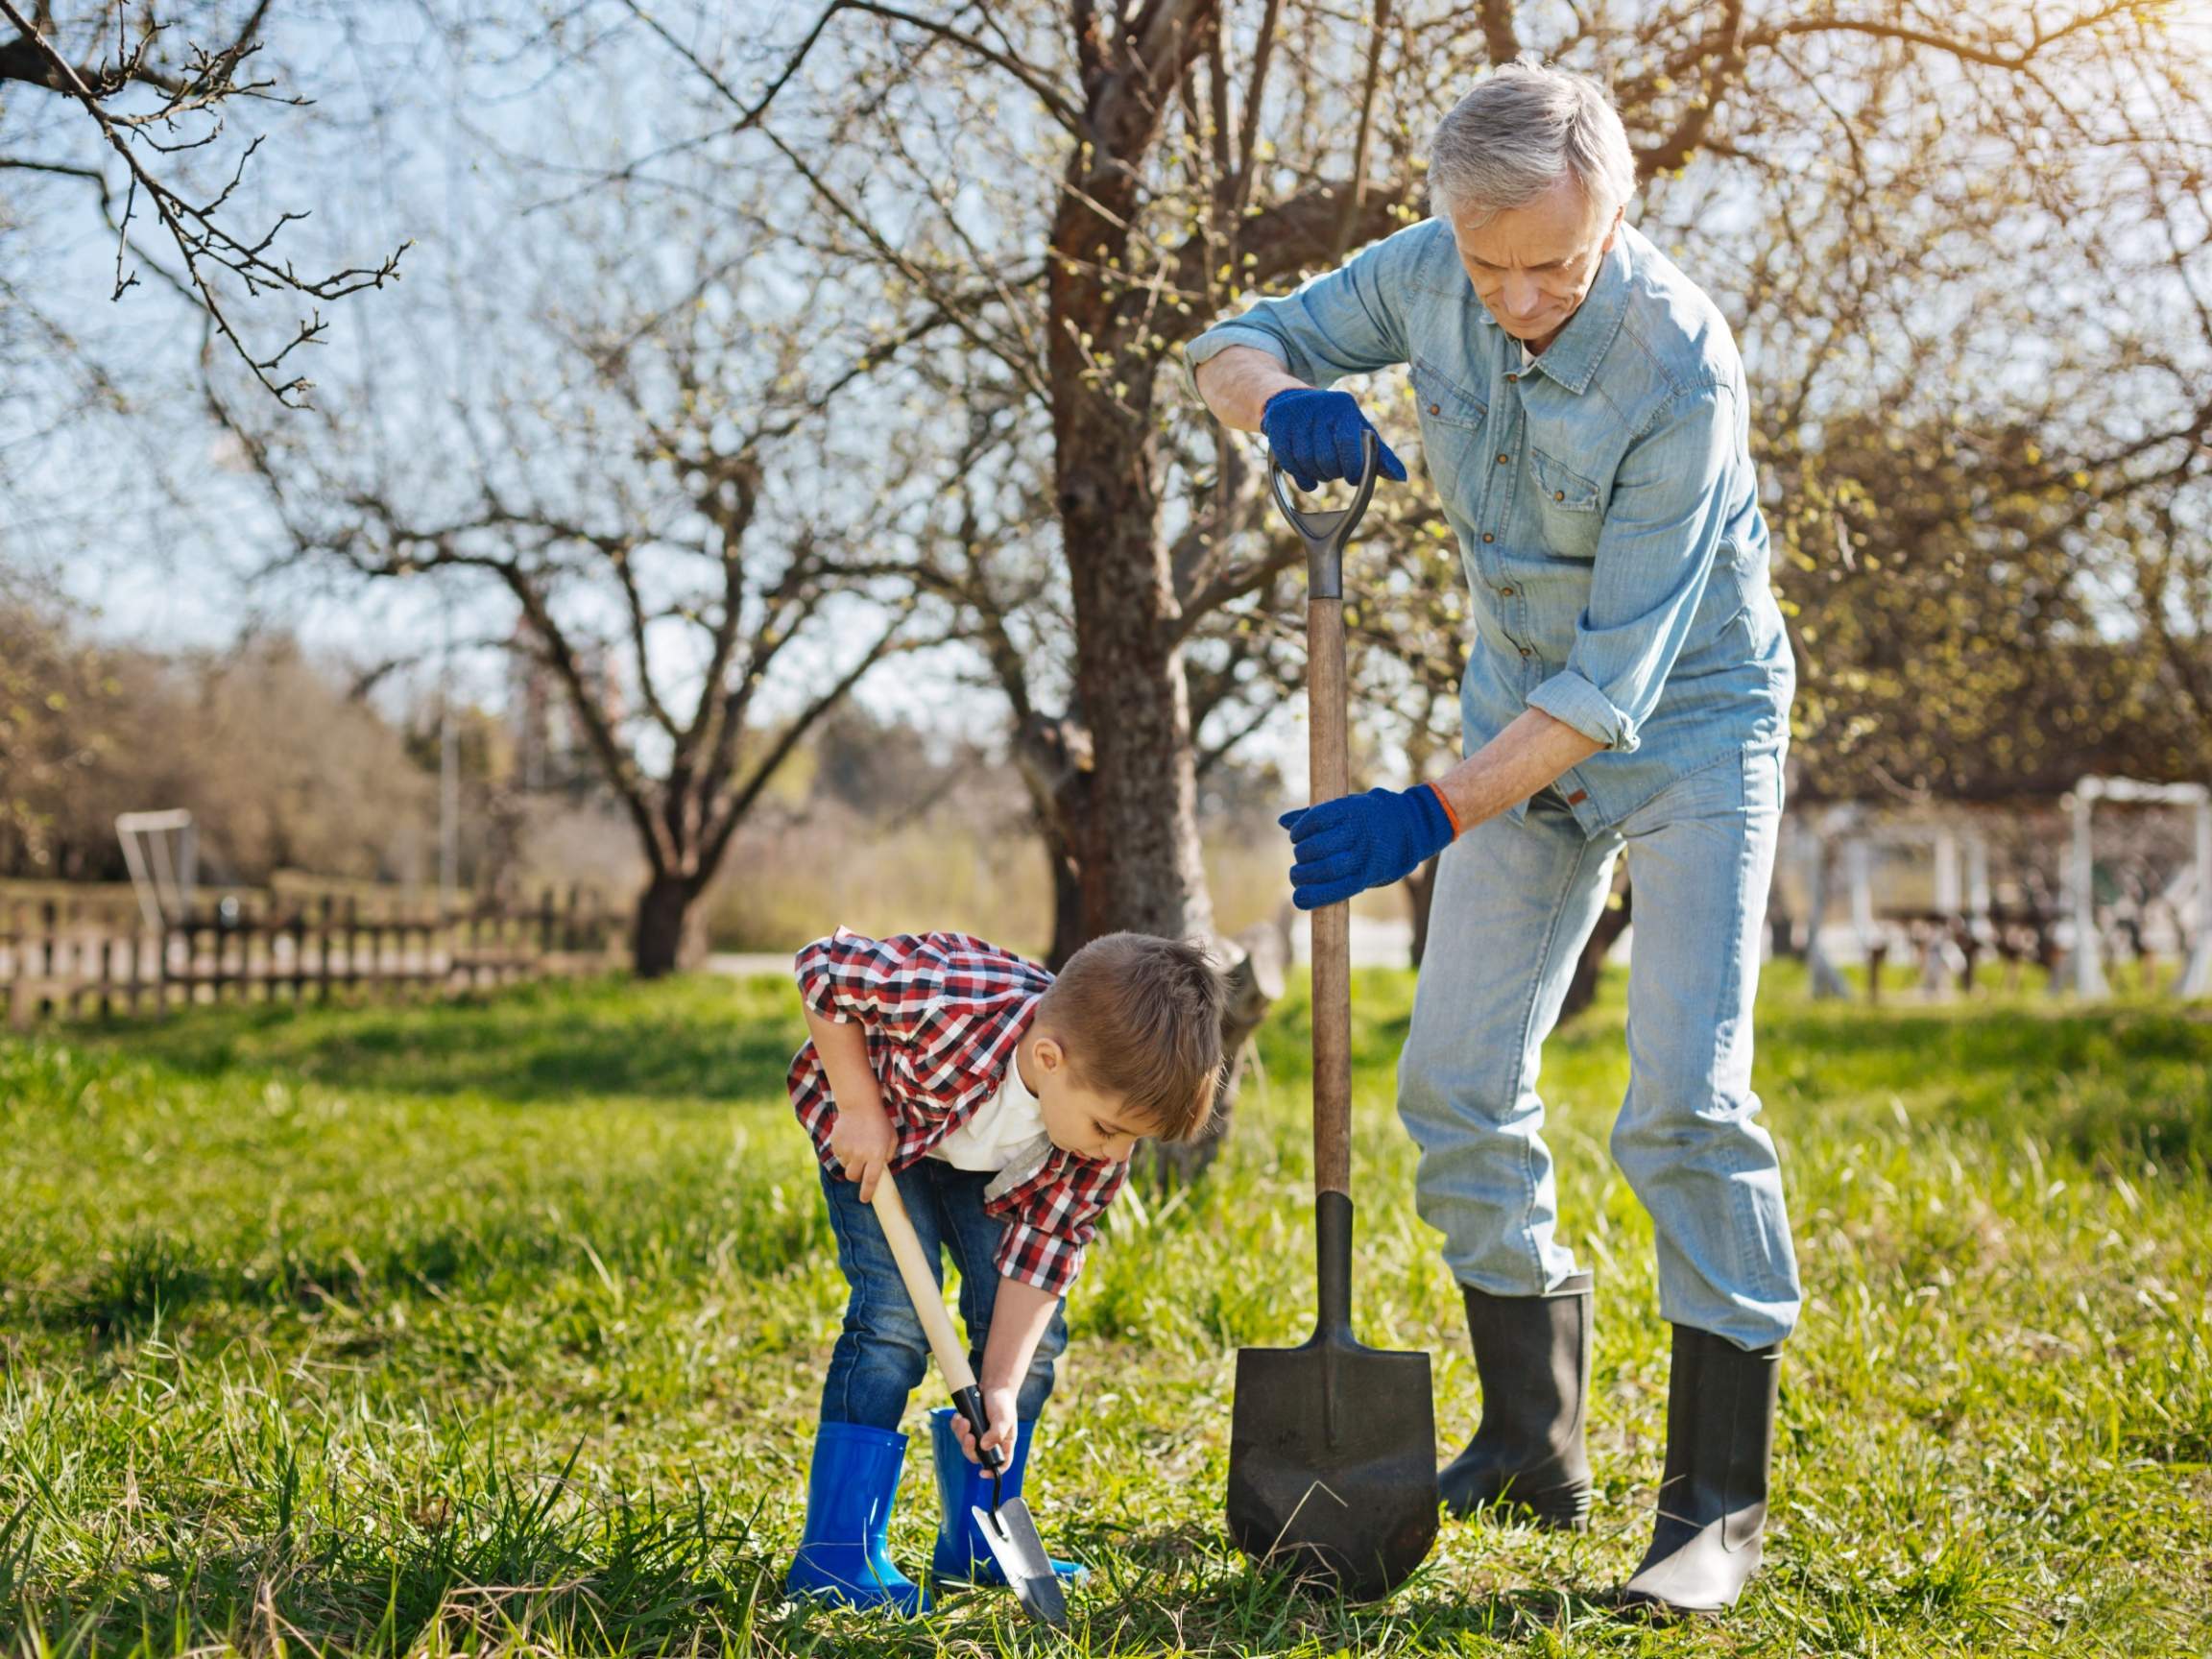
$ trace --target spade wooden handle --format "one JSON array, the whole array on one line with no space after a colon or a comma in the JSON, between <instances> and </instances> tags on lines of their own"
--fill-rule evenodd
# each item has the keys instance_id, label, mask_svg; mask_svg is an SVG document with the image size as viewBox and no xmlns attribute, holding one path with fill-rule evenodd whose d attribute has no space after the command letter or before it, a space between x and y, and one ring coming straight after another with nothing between
<instances>
[{"instance_id":1,"label":"spade wooden handle","mask_svg":"<svg viewBox=\"0 0 2212 1659\"><path fill-rule=\"evenodd\" d=\"M1316 1192L1349 1193L1350 1022L1349 902L1339 902L1311 911L1311 1029ZM1341 598L1308 598L1308 681L1311 799L1316 804L1338 799L1347 792L1347 697L1344 626Z\"/></svg>"},{"instance_id":2,"label":"spade wooden handle","mask_svg":"<svg viewBox=\"0 0 2212 1659\"><path fill-rule=\"evenodd\" d=\"M1348 696L1342 575L1344 550L1370 501L1380 474L1381 442L1371 427L1362 434L1362 466L1351 505L1332 512L1309 512L1293 504L1280 462L1273 465L1271 481L1276 503L1305 545L1308 556L1308 687L1311 801L1316 805L1348 793ZM1311 1017L1316 1193L1349 1195L1350 1032L1349 902L1337 902L1311 912Z\"/></svg>"},{"instance_id":3,"label":"spade wooden handle","mask_svg":"<svg viewBox=\"0 0 2212 1659\"><path fill-rule=\"evenodd\" d=\"M890 1170L886 1167L877 1183L872 1206L889 1243L915 1310L950 1390L956 1395L976 1384L965 1346L958 1339L942 1299L942 1290L932 1274Z\"/></svg>"}]
</instances>

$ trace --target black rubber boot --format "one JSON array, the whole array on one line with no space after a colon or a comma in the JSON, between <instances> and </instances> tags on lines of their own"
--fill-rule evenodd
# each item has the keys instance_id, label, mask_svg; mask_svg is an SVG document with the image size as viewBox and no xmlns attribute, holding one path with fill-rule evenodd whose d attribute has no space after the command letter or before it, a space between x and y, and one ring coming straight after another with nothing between
<instances>
[{"instance_id":1,"label":"black rubber boot","mask_svg":"<svg viewBox=\"0 0 2212 1659\"><path fill-rule=\"evenodd\" d=\"M1482 1398L1479 1431L1464 1451L1439 1473L1439 1489L1452 1513L1462 1518L1484 1507L1527 1511L1541 1527L1578 1531L1587 1528L1592 1481L1583 1439L1591 1360L1592 1274L1576 1274L1546 1296L1502 1297L1462 1286Z\"/></svg>"},{"instance_id":2,"label":"black rubber boot","mask_svg":"<svg viewBox=\"0 0 2212 1659\"><path fill-rule=\"evenodd\" d=\"M1671 1367L1667 1449L1653 1543L1620 1597L1624 1609L1659 1615L1720 1611L1732 1605L1761 1562L1778 1385L1780 1344L1746 1351L1718 1335L1676 1324Z\"/></svg>"}]
</instances>

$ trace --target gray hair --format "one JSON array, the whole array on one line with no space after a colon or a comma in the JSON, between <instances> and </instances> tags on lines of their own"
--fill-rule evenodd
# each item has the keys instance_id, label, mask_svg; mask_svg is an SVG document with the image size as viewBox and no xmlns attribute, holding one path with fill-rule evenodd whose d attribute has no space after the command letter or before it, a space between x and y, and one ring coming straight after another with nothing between
<instances>
[{"instance_id":1,"label":"gray hair","mask_svg":"<svg viewBox=\"0 0 2212 1659\"><path fill-rule=\"evenodd\" d=\"M1637 184L1636 163L1623 124L1604 85L1590 77L1529 60L1501 65L1455 105L1439 122L1431 148L1430 189L1436 208L1450 218L1473 212L1483 217L1524 206L1571 175L1596 207L1606 214L1628 201Z\"/></svg>"}]
</instances>

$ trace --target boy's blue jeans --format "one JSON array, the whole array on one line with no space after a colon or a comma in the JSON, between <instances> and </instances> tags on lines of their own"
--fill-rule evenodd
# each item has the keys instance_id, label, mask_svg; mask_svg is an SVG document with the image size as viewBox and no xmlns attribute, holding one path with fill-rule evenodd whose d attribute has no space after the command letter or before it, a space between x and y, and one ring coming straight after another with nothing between
<instances>
[{"instance_id":1,"label":"boy's blue jeans","mask_svg":"<svg viewBox=\"0 0 2212 1659\"><path fill-rule=\"evenodd\" d=\"M1578 955L1605 902L1614 858L1626 851L1635 892L1626 1032L1631 1080L1611 1131L1610 1151L1654 1222L1662 1316L1754 1349L1789 1335L1801 1300L1777 1155L1751 1087L1752 1012L1782 794L1783 751L1760 746L1684 776L1599 835L1587 835L1553 789L1536 795L1522 822L1502 814L1472 829L1441 855L1428 940L1399 1076L1400 1115L1421 1150L1415 1188L1420 1214L1445 1236L1444 1259L1459 1283L1503 1297L1547 1294L1577 1270L1574 1253L1557 1238L1555 1183L1537 1084L1541 1045L1557 1019Z\"/></svg>"},{"instance_id":2,"label":"boy's blue jeans","mask_svg":"<svg viewBox=\"0 0 2212 1659\"><path fill-rule=\"evenodd\" d=\"M928 1344L882 1230L856 1184L823 1173L822 1180L842 1270L851 1288L844 1323L832 1353L823 1395L821 1420L896 1431L910 1394L929 1367ZM942 1285L942 1258L948 1250L960 1278L958 1304L969 1340L972 1364L979 1376L999 1274L994 1259L1006 1224L983 1213L983 1195L992 1172L963 1170L937 1159L924 1158L896 1175L899 1190L933 1273ZM1027 1422L1037 1418L1054 1384L1054 1361L1068 1342L1062 1305L1053 1314L1017 1395L1017 1417Z\"/></svg>"}]
</instances>

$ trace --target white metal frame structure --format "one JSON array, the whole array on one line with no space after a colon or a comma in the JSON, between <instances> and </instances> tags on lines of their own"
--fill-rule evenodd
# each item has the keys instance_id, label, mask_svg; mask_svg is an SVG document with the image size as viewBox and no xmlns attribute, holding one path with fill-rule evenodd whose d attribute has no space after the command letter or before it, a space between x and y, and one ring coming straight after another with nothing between
<instances>
[{"instance_id":1,"label":"white metal frame structure","mask_svg":"<svg viewBox=\"0 0 2212 1659\"><path fill-rule=\"evenodd\" d=\"M1962 915L1975 938L1987 942L1991 902L1987 840L1977 828L1949 821L1926 823L1880 821L1856 803L1845 803L1810 815L1799 825L1797 845L1815 925L1809 928L1808 962L1812 994L1815 998L1845 998L1852 993L1818 940L1828 900L1830 850L1839 850L1849 899L1851 931L1862 953L1868 956L1887 932L1876 913L1873 888L1874 854L1883 847L1927 848L1933 860L1935 908ZM1963 957L1945 940L1933 945L1923 965L1922 989L1929 996L1941 993L1944 974L1963 968Z\"/></svg>"},{"instance_id":2,"label":"white metal frame structure","mask_svg":"<svg viewBox=\"0 0 2212 1659\"><path fill-rule=\"evenodd\" d=\"M2081 779L2061 804L2072 813L2072 837L2066 882L2072 913L2074 943L2055 978L2055 987L2087 998L2107 995L2095 919L2093 809L2100 800L2130 805L2194 807L2196 920L2194 936L2176 994L2183 998L2212 997L2212 789L2201 783L2156 783L2090 775Z\"/></svg>"},{"instance_id":3,"label":"white metal frame structure","mask_svg":"<svg viewBox=\"0 0 2212 1659\"><path fill-rule=\"evenodd\" d=\"M144 919L149 926L157 930L170 921L181 920L187 913L196 885L196 836L190 811L179 809L119 813L115 827Z\"/></svg>"}]
</instances>

